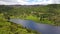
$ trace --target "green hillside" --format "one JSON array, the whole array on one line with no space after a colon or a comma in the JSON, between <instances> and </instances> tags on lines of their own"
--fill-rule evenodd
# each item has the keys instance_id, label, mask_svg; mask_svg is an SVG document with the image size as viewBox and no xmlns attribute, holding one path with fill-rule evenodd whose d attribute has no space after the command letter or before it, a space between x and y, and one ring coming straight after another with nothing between
<instances>
[{"instance_id":1,"label":"green hillside","mask_svg":"<svg viewBox=\"0 0 60 34\"><path fill-rule=\"evenodd\" d=\"M24 27L19 24L17 24L10 22L8 22L8 20L4 18L4 16L2 12L0 15L0 34L41 34L36 31L30 29L22 28Z\"/></svg>"},{"instance_id":2,"label":"green hillside","mask_svg":"<svg viewBox=\"0 0 60 34\"><path fill-rule=\"evenodd\" d=\"M9 22L8 23L9 18L17 18L22 19L36 21L34 22L40 23L54 25L59 26L60 24L60 5L56 4L51 4L53 5L48 5L42 6L38 5L30 6L20 6L22 5L18 6L20 5L16 6L16 5L13 6L9 5L11 6L0 5L0 34L5 34L3 33L8 34L18 34L16 33L21 34L34 34L38 33L32 30L29 30L25 28L24 29L21 25Z\"/></svg>"}]
</instances>

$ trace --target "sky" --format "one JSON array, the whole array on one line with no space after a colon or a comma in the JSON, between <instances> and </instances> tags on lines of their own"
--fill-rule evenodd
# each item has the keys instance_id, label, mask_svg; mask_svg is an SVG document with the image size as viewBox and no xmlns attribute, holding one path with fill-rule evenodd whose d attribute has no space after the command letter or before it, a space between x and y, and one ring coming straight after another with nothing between
<instances>
[{"instance_id":1,"label":"sky","mask_svg":"<svg viewBox=\"0 0 60 34\"><path fill-rule=\"evenodd\" d=\"M16 5L14 4L19 5L19 4L22 5L32 5L41 4L39 5L44 4L42 5L51 4L56 4L54 3L59 4L60 4L60 0L0 0L0 5Z\"/></svg>"}]
</instances>

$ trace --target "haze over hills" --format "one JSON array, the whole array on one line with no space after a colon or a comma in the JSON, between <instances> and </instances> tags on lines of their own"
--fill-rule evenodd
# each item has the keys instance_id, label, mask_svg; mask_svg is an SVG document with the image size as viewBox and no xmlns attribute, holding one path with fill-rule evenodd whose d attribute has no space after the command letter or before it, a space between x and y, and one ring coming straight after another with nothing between
<instances>
[{"instance_id":1,"label":"haze over hills","mask_svg":"<svg viewBox=\"0 0 60 34\"><path fill-rule=\"evenodd\" d=\"M42 5L53 4L60 4L60 0L0 0L0 5Z\"/></svg>"}]
</instances>

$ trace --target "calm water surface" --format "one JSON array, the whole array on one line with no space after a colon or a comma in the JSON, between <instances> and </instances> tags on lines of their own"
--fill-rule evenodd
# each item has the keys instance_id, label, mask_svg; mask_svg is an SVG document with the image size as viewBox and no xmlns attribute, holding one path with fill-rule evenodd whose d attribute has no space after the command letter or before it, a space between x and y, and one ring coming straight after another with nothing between
<instances>
[{"instance_id":1,"label":"calm water surface","mask_svg":"<svg viewBox=\"0 0 60 34\"><path fill-rule=\"evenodd\" d=\"M10 21L16 23L16 24L20 24L24 27L35 30L42 33L43 34L60 34L60 26L55 26L44 24L36 23L30 20L26 20L16 19L10 19Z\"/></svg>"}]
</instances>

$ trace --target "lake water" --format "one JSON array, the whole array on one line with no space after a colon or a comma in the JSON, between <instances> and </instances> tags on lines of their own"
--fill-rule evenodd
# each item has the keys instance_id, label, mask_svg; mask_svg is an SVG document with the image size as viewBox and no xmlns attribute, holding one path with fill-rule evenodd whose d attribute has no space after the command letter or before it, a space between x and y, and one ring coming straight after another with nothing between
<instances>
[{"instance_id":1,"label":"lake water","mask_svg":"<svg viewBox=\"0 0 60 34\"><path fill-rule=\"evenodd\" d=\"M44 24L36 23L30 20L26 20L16 19L12 19L8 20L14 23L19 24L20 24L24 27L28 28L29 29L35 30L42 33L43 34L60 34L60 26L55 26Z\"/></svg>"}]
</instances>

